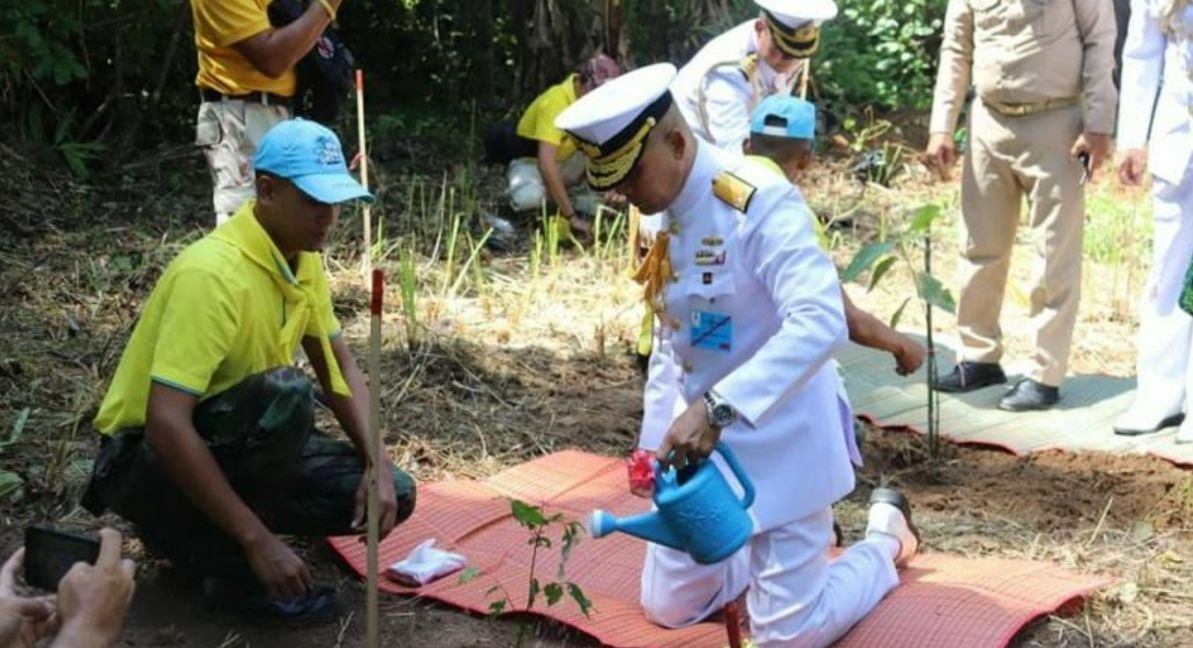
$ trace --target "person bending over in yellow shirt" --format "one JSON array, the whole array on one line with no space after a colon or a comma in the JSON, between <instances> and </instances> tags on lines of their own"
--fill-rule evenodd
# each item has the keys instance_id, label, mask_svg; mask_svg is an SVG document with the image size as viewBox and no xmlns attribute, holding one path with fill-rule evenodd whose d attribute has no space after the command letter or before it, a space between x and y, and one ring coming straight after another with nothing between
<instances>
[{"instance_id":1,"label":"person bending over in yellow shirt","mask_svg":"<svg viewBox=\"0 0 1193 648\"><path fill-rule=\"evenodd\" d=\"M813 160L813 142L816 122L815 107L807 101L785 95L774 95L762 101L751 116L751 136L743 145L744 151L751 159L771 168L798 186L798 179L810 166ZM850 340L862 346L892 353L896 362L896 370L901 376L913 373L921 366L926 353L924 347L911 338L894 330L873 315L857 307L842 288L842 295ZM812 219L823 247L825 241L823 226L818 219Z\"/></svg>"},{"instance_id":2,"label":"person bending over in yellow shirt","mask_svg":"<svg viewBox=\"0 0 1193 648\"><path fill-rule=\"evenodd\" d=\"M507 191L512 209L517 212L541 209L546 202L553 205L574 230L586 235L590 232L590 225L580 214L586 214L591 217L598 205L598 196L588 188L584 173L584 155L578 155L575 141L554 125L555 118L579 98L620 74L620 68L614 60L604 54L596 54L561 82L542 92L523 113L515 126L507 122L494 127L486 137L487 161L507 164Z\"/></svg>"},{"instance_id":3,"label":"person bending over in yellow shirt","mask_svg":"<svg viewBox=\"0 0 1193 648\"><path fill-rule=\"evenodd\" d=\"M94 422L102 440L83 505L97 515L109 508L137 525L148 549L166 557L182 572L202 579L209 597L260 617L329 619L339 606L334 589L313 586L309 569L278 534L311 536L344 535L362 532L370 471L380 471L381 537L414 511L415 483L384 456L369 457L366 436L370 389L340 334L320 251L336 223L340 203L373 198L348 174L339 140L331 131L309 120L283 120L265 135L254 156L256 199L245 203L229 221L181 252L168 266L145 304ZM291 363L300 344L317 376L327 404L352 444L331 439L315 429L312 381Z\"/></svg>"}]
</instances>

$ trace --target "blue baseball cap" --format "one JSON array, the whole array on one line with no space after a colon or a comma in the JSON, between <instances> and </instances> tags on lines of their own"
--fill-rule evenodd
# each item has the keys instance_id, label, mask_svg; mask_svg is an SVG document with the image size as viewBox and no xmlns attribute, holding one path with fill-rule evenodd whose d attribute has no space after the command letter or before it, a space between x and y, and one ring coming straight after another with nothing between
<instances>
[{"instance_id":1,"label":"blue baseball cap","mask_svg":"<svg viewBox=\"0 0 1193 648\"><path fill-rule=\"evenodd\" d=\"M266 172L289 181L314 200L326 204L336 204L354 200L373 201L373 196L352 177L347 168L339 139L332 131L315 122L297 118L275 124L263 137L253 157L254 172Z\"/></svg>"},{"instance_id":2,"label":"blue baseball cap","mask_svg":"<svg viewBox=\"0 0 1193 648\"><path fill-rule=\"evenodd\" d=\"M816 108L811 102L787 95L772 95L764 99L754 111L751 117L751 133L780 137L814 140L816 124Z\"/></svg>"}]
</instances>

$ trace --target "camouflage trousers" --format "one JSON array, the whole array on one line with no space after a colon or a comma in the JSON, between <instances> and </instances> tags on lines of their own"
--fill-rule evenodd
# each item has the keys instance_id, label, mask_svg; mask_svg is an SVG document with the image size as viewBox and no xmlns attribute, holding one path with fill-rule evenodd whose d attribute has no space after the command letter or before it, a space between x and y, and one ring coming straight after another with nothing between
<instances>
[{"instance_id":1,"label":"camouflage trousers","mask_svg":"<svg viewBox=\"0 0 1193 648\"><path fill-rule=\"evenodd\" d=\"M229 390L201 403L194 412L194 426L236 492L270 530L278 534L308 536L350 535L356 491L365 470L362 458L352 445L329 438L314 428L314 400L310 380L296 368L284 367L253 375ZM193 575L239 579L252 576L240 546L190 503L169 478L151 444L145 440L143 427L122 430L102 442L83 506L98 516L106 507L136 524L147 547ZM395 468L392 475L398 505L397 520L402 522L414 511L415 485L409 476Z\"/></svg>"},{"instance_id":2,"label":"camouflage trousers","mask_svg":"<svg viewBox=\"0 0 1193 648\"><path fill-rule=\"evenodd\" d=\"M291 116L290 108L280 105L269 105L241 100L204 101L200 104L196 124L196 144L204 151L213 184L213 205L216 215L216 225L221 224L237 211L241 204L255 195L254 174L252 167L252 159L258 145L270 128Z\"/></svg>"}]
</instances>

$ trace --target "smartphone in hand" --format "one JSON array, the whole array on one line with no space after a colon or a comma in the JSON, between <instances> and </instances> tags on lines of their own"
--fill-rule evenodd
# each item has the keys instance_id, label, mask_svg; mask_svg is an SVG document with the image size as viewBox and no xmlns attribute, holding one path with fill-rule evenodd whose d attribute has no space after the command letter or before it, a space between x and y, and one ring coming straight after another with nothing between
<instances>
[{"instance_id":1,"label":"smartphone in hand","mask_svg":"<svg viewBox=\"0 0 1193 648\"><path fill-rule=\"evenodd\" d=\"M58 530L42 525L27 527L25 535L24 578L28 585L47 591L56 591L59 582L76 562L94 564L99 556L100 543L97 537L72 533Z\"/></svg>"},{"instance_id":2,"label":"smartphone in hand","mask_svg":"<svg viewBox=\"0 0 1193 648\"><path fill-rule=\"evenodd\" d=\"M1082 185L1086 184L1089 179L1091 170L1090 163L1091 165L1091 155L1087 152L1083 152L1078 155L1079 164L1080 162L1082 169L1082 174L1080 180L1080 184Z\"/></svg>"}]
</instances>

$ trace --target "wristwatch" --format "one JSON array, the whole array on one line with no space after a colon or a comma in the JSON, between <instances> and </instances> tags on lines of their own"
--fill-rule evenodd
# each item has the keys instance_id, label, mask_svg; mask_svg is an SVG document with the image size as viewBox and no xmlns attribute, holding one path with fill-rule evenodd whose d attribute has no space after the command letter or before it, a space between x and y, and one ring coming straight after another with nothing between
<instances>
[{"instance_id":1,"label":"wristwatch","mask_svg":"<svg viewBox=\"0 0 1193 648\"><path fill-rule=\"evenodd\" d=\"M722 399L711 390L702 395L705 404L708 423L711 427L722 429L729 426L737 420L737 412L730 404Z\"/></svg>"}]
</instances>

